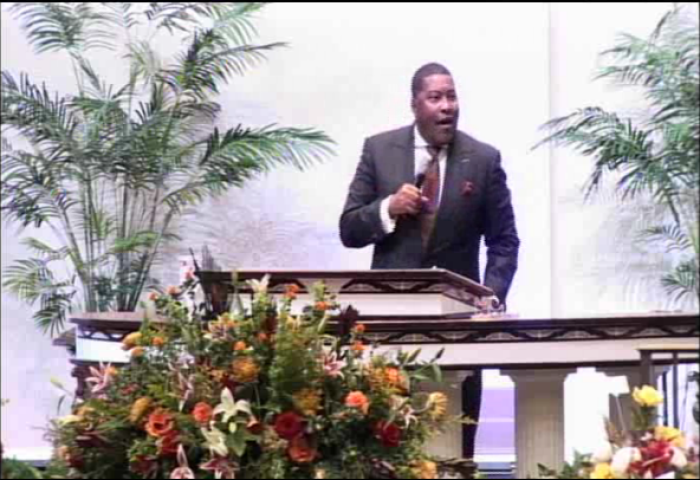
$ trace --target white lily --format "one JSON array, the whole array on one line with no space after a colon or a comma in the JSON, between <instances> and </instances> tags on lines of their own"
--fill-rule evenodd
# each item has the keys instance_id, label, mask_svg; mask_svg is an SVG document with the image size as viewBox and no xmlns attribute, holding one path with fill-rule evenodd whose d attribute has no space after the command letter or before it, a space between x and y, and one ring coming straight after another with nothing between
<instances>
[{"instance_id":1,"label":"white lily","mask_svg":"<svg viewBox=\"0 0 700 480\"><path fill-rule=\"evenodd\" d=\"M226 445L226 435L215 427L214 427L212 421L211 430L201 429L201 431L206 440L205 448L209 448L212 453L225 458L228 454L228 449Z\"/></svg>"},{"instance_id":2,"label":"white lily","mask_svg":"<svg viewBox=\"0 0 700 480\"><path fill-rule=\"evenodd\" d=\"M673 467L677 469L683 469L687 466L688 462L687 458L685 454L682 450L677 447L672 447L673 455L670 462Z\"/></svg>"},{"instance_id":3,"label":"white lily","mask_svg":"<svg viewBox=\"0 0 700 480\"><path fill-rule=\"evenodd\" d=\"M631 463L641 460L641 453L638 448L628 447L619 449L613 457L611 465L611 470L615 478L623 478L627 475Z\"/></svg>"},{"instance_id":4,"label":"white lily","mask_svg":"<svg viewBox=\"0 0 700 480\"><path fill-rule=\"evenodd\" d=\"M215 416L221 413L224 414L222 421L226 424L230 418L235 416L240 412L245 413L249 416L252 416L252 412L250 402L243 400L235 401L232 392L226 387L221 394L221 403L214 409L213 414Z\"/></svg>"},{"instance_id":5,"label":"white lily","mask_svg":"<svg viewBox=\"0 0 700 480\"><path fill-rule=\"evenodd\" d=\"M592 458L593 462L598 463L606 463L610 462L613 458L613 448L610 442L605 442L601 445L600 445L593 455Z\"/></svg>"},{"instance_id":6,"label":"white lily","mask_svg":"<svg viewBox=\"0 0 700 480\"><path fill-rule=\"evenodd\" d=\"M253 291L256 297L260 295L266 294L269 286L270 276L271 275L267 274L260 280L248 280L247 282Z\"/></svg>"}]
</instances>

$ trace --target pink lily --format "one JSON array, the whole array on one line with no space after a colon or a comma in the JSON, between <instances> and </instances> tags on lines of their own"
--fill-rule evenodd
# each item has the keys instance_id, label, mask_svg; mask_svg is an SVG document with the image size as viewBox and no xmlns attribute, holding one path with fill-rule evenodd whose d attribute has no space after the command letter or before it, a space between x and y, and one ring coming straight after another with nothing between
<instances>
[{"instance_id":1,"label":"pink lily","mask_svg":"<svg viewBox=\"0 0 700 480\"><path fill-rule=\"evenodd\" d=\"M178 468L174 469L171 474L170 479L195 479L194 473L189 467L186 454L185 453L182 444L180 444L178 450L177 456L178 464Z\"/></svg>"}]
</instances>

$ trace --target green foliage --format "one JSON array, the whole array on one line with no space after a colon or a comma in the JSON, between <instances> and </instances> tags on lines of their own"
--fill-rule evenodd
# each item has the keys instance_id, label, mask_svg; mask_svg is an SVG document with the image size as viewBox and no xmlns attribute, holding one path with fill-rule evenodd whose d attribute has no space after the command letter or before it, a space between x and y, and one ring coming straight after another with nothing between
<instances>
[{"instance_id":1,"label":"green foliage","mask_svg":"<svg viewBox=\"0 0 700 480\"><path fill-rule=\"evenodd\" d=\"M698 261L700 250L698 227L700 164L700 44L697 16L680 6L665 15L649 38L643 39L630 35L622 35L616 46L601 55L609 62L601 70L597 78L611 81L619 86L642 89L648 106L641 117L630 117L595 106L583 108L563 117L553 119L542 127L550 132L536 147L548 143L572 147L583 155L595 158L594 168L585 189L586 198L597 192L606 176L613 172L618 175L617 188L623 200L632 200L643 195L650 195L666 209L669 224L652 229L648 241L665 245L673 251L675 268L662 278L662 283L669 295L674 295L677 300L683 297L697 298L700 293Z\"/></svg>"},{"instance_id":2,"label":"green foliage","mask_svg":"<svg viewBox=\"0 0 700 480\"><path fill-rule=\"evenodd\" d=\"M252 44L256 32L252 20L264 5L257 3L55 3L16 3L11 8L36 53L65 53L76 80L76 93L57 94L25 73L2 72L2 213L7 222L22 227L42 227L53 233L57 245L46 245L30 238L29 245L38 257L22 260L6 270L4 286L26 301L41 303L35 319L39 327L54 334L62 328L70 307L96 311L136 309L143 289L156 285L150 273L165 242L177 240L172 231L175 220L210 197L219 195L283 164L303 170L331 155L332 142L323 132L309 128L270 126L253 128L238 124L230 128L215 127L223 107L215 101L224 83L256 66L284 43ZM125 48L124 67L129 73L126 85L110 85L92 65L90 54L106 50L117 52ZM168 37L184 46L171 60L164 59L153 49L154 41ZM14 150L6 134L21 138L31 148ZM150 27L151 37L139 38L145 27ZM61 275L55 266L65 267Z\"/></svg>"}]
</instances>

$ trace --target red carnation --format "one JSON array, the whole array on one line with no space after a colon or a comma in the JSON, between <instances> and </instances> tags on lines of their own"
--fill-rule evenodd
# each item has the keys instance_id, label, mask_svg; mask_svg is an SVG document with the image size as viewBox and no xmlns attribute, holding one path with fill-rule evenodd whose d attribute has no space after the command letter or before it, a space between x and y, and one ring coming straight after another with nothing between
<instances>
[{"instance_id":1,"label":"red carnation","mask_svg":"<svg viewBox=\"0 0 700 480\"><path fill-rule=\"evenodd\" d=\"M382 420L375 425L374 429L375 435L382 443L386 447L398 447L401 439L401 429L394 424Z\"/></svg>"},{"instance_id":2,"label":"red carnation","mask_svg":"<svg viewBox=\"0 0 700 480\"><path fill-rule=\"evenodd\" d=\"M303 418L293 412L287 412L278 416L275 422L274 428L277 434L282 438L290 440L301 434L303 430Z\"/></svg>"}]
</instances>

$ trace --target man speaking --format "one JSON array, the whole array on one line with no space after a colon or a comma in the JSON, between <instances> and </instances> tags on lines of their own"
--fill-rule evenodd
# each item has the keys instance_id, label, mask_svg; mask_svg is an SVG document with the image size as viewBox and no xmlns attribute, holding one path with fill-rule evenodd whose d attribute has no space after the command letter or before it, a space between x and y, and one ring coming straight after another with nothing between
<instances>
[{"instance_id":1,"label":"man speaking","mask_svg":"<svg viewBox=\"0 0 700 480\"><path fill-rule=\"evenodd\" d=\"M510 193L498 150L458 130L459 106L452 74L443 65L431 63L418 68L411 82L411 107L416 121L412 125L375 135L366 139L360 161L350 187L340 221L340 237L346 247L361 248L374 243L372 269L444 268L480 283L479 253L482 235L487 249L487 261L483 283L494 291L500 302L504 305L517 265L519 243ZM465 392L469 409L463 413L478 421L481 392L481 374L478 370L465 384ZM465 457L473 457L476 427L466 427Z\"/></svg>"}]
</instances>

